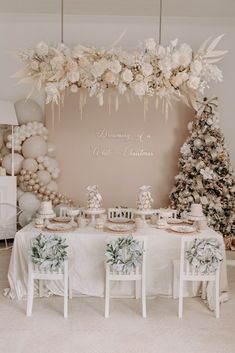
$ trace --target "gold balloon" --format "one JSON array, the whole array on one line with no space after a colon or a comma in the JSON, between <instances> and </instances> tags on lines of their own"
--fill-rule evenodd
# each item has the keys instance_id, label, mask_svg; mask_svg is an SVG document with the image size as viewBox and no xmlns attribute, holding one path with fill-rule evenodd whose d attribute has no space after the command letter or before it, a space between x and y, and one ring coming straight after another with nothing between
<instances>
[{"instance_id":1,"label":"gold balloon","mask_svg":"<svg viewBox=\"0 0 235 353\"><path fill-rule=\"evenodd\" d=\"M49 200L48 196L43 196L43 201L48 201Z\"/></svg>"},{"instance_id":2,"label":"gold balloon","mask_svg":"<svg viewBox=\"0 0 235 353\"><path fill-rule=\"evenodd\" d=\"M22 174L19 178L19 181L22 182L24 181L24 176Z\"/></svg>"},{"instance_id":3,"label":"gold balloon","mask_svg":"<svg viewBox=\"0 0 235 353\"><path fill-rule=\"evenodd\" d=\"M40 187L39 192L43 194L45 191L45 187Z\"/></svg>"},{"instance_id":4,"label":"gold balloon","mask_svg":"<svg viewBox=\"0 0 235 353\"><path fill-rule=\"evenodd\" d=\"M29 181L29 185L34 185L35 184L35 180L31 179Z\"/></svg>"},{"instance_id":5,"label":"gold balloon","mask_svg":"<svg viewBox=\"0 0 235 353\"><path fill-rule=\"evenodd\" d=\"M51 199L49 200L54 200L55 199L55 195L54 195L51 193L49 197Z\"/></svg>"},{"instance_id":6,"label":"gold balloon","mask_svg":"<svg viewBox=\"0 0 235 353\"><path fill-rule=\"evenodd\" d=\"M34 190L38 190L39 188L39 184L35 184L33 187Z\"/></svg>"},{"instance_id":7,"label":"gold balloon","mask_svg":"<svg viewBox=\"0 0 235 353\"><path fill-rule=\"evenodd\" d=\"M37 174L35 173L33 173L32 176L33 179L37 179Z\"/></svg>"},{"instance_id":8,"label":"gold balloon","mask_svg":"<svg viewBox=\"0 0 235 353\"><path fill-rule=\"evenodd\" d=\"M30 177L27 173L24 177L24 180L28 181L30 178Z\"/></svg>"},{"instance_id":9,"label":"gold balloon","mask_svg":"<svg viewBox=\"0 0 235 353\"><path fill-rule=\"evenodd\" d=\"M50 195L51 192L49 192L51 191L46 189L45 193L46 195Z\"/></svg>"},{"instance_id":10,"label":"gold balloon","mask_svg":"<svg viewBox=\"0 0 235 353\"><path fill-rule=\"evenodd\" d=\"M41 201L43 199L43 195L42 194L38 194L37 196Z\"/></svg>"},{"instance_id":11,"label":"gold balloon","mask_svg":"<svg viewBox=\"0 0 235 353\"><path fill-rule=\"evenodd\" d=\"M54 203L57 204L59 203L59 199L57 197L54 199Z\"/></svg>"},{"instance_id":12,"label":"gold balloon","mask_svg":"<svg viewBox=\"0 0 235 353\"><path fill-rule=\"evenodd\" d=\"M25 175L26 174L26 170L22 169L20 172L21 175Z\"/></svg>"},{"instance_id":13,"label":"gold balloon","mask_svg":"<svg viewBox=\"0 0 235 353\"><path fill-rule=\"evenodd\" d=\"M29 185L28 187L27 185L27 191L32 192L33 191L33 187Z\"/></svg>"}]
</instances>

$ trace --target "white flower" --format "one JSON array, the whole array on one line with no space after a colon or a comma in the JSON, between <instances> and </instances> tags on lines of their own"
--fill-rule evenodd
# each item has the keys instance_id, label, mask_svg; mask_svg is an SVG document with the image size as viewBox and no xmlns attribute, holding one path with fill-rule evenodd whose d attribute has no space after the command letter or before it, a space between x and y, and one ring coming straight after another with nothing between
<instances>
[{"instance_id":1,"label":"white flower","mask_svg":"<svg viewBox=\"0 0 235 353\"><path fill-rule=\"evenodd\" d=\"M192 59L192 49L189 45L185 44L181 44L181 45L179 49L179 62L180 66L186 67L191 63Z\"/></svg>"},{"instance_id":2,"label":"white flower","mask_svg":"<svg viewBox=\"0 0 235 353\"><path fill-rule=\"evenodd\" d=\"M62 56L56 56L50 60L50 64L53 70L61 70L63 68L64 60Z\"/></svg>"},{"instance_id":3,"label":"white flower","mask_svg":"<svg viewBox=\"0 0 235 353\"><path fill-rule=\"evenodd\" d=\"M188 74L185 72L180 72L176 74L176 75L171 78L171 82L174 86L175 87L179 87L184 82L188 79Z\"/></svg>"},{"instance_id":4,"label":"white flower","mask_svg":"<svg viewBox=\"0 0 235 353\"><path fill-rule=\"evenodd\" d=\"M113 72L109 71L108 70L104 76L104 79L107 84L110 84L114 83L114 82L116 78L116 77Z\"/></svg>"},{"instance_id":5,"label":"white flower","mask_svg":"<svg viewBox=\"0 0 235 353\"><path fill-rule=\"evenodd\" d=\"M180 150L183 155L191 154L191 149L189 144L186 143L185 142L181 148L181 150Z\"/></svg>"},{"instance_id":6,"label":"white flower","mask_svg":"<svg viewBox=\"0 0 235 353\"><path fill-rule=\"evenodd\" d=\"M127 87L124 83L120 82L118 86L118 90L120 94L124 94L126 92L127 88Z\"/></svg>"},{"instance_id":7,"label":"white flower","mask_svg":"<svg viewBox=\"0 0 235 353\"><path fill-rule=\"evenodd\" d=\"M138 74L135 76L135 80L138 81L143 81L144 77L142 76L144 75Z\"/></svg>"},{"instance_id":8,"label":"white flower","mask_svg":"<svg viewBox=\"0 0 235 353\"><path fill-rule=\"evenodd\" d=\"M100 60L96 62L95 61L92 68L92 72L95 77L100 77L105 71L108 67L109 66L109 62L105 59L102 59Z\"/></svg>"},{"instance_id":9,"label":"white flower","mask_svg":"<svg viewBox=\"0 0 235 353\"><path fill-rule=\"evenodd\" d=\"M109 64L109 68L114 74L118 74L121 71L122 67L119 61L117 60L113 60L115 61L111 61Z\"/></svg>"},{"instance_id":10,"label":"white flower","mask_svg":"<svg viewBox=\"0 0 235 353\"><path fill-rule=\"evenodd\" d=\"M37 60L33 60L31 63L31 65L30 65L33 70L38 70L39 66L39 64Z\"/></svg>"},{"instance_id":11,"label":"white flower","mask_svg":"<svg viewBox=\"0 0 235 353\"><path fill-rule=\"evenodd\" d=\"M166 54L166 50L163 46L159 45L156 47L156 56L160 59L162 59Z\"/></svg>"},{"instance_id":12,"label":"white flower","mask_svg":"<svg viewBox=\"0 0 235 353\"><path fill-rule=\"evenodd\" d=\"M46 99L46 103L53 102L58 103L60 95L57 86L53 83L47 83L45 87Z\"/></svg>"},{"instance_id":13,"label":"white flower","mask_svg":"<svg viewBox=\"0 0 235 353\"><path fill-rule=\"evenodd\" d=\"M72 84L70 88L70 91L73 93L77 93L78 91L78 86L74 84Z\"/></svg>"},{"instance_id":14,"label":"white flower","mask_svg":"<svg viewBox=\"0 0 235 353\"><path fill-rule=\"evenodd\" d=\"M172 65L172 61L170 57L168 56L166 56L160 60L159 61L159 67L161 71L162 71L165 76L170 76L171 74Z\"/></svg>"},{"instance_id":15,"label":"white flower","mask_svg":"<svg viewBox=\"0 0 235 353\"><path fill-rule=\"evenodd\" d=\"M190 76L189 81L188 79L187 84L189 88L194 90L198 89L200 82L200 77L192 76Z\"/></svg>"},{"instance_id":16,"label":"white flower","mask_svg":"<svg viewBox=\"0 0 235 353\"><path fill-rule=\"evenodd\" d=\"M71 71L73 72L69 72L67 75L68 80L73 83L77 82L78 80L79 82L80 75L79 71L73 71L75 72Z\"/></svg>"},{"instance_id":17,"label":"white flower","mask_svg":"<svg viewBox=\"0 0 235 353\"><path fill-rule=\"evenodd\" d=\"M149 49L150 51L155 49L156 45L156 43L154 39L152 38L150 38L145 41L145 45L148 51Z\"/></svg>"},{"instance_id":18,"label":"white flower","mask_svg":"<svg viewBox=\"0 0 235 353\"><path fill-rule=\"evenodd\" d=\"M133 75L131 70L127 69L124 69L121 74L121 76L122 80L126 83L130 83L133 79Z\"/></svg>"},{"instance_id":19,"label":"white flower","mask_svg":"<svg viewBox=\"0 0 235 353\"><path fill-rule=\"evenodd\" d=\"M190 69L193 75L196 76L200 75L200 74L202 70L202 63L198 60L193 61L190 65Z\"/></svg>"},{"instance_id":20,"label":"white flower","mask_svg":"<svg viewBox=\"0 0 235 353\"><path fill-rule=\"evenodd\" d=\"M202 169L201 168L200 173L203 177L203 179L207 180L211 180L214 179L215 175L215 173L208 167L204 168L206 169Z\"/></svg>"},{"instance_id":21,"label":"white flower","mask_svg":"<svg viewBox=\"0 0 235 353\"><path fill-rule=\"evenodd\" d=\"M38 43L36 48L36 52L38 56L43 57L41 56L46 56L48 54L49 50L48 45L44 42L42 41Z\"/></svg>"},{"instance_id":22,"label":"white flower","mask_svg":"<svg viewBox=\"0 0 235 353\"><path fill-rule=\"evenodd\" d=\"M146 76L150 76L153 72L153 66L151 64L147 63L143 63L141 69L143 75Z\"/></svg>"},{"instance_id":23,"label":"white flower","mask_svg":"<svg viewBox=\"0 0 235 353\"><path fill-rule=\"evenodd\" d=\"M132 88L137 96L144 96L146 92L147 88L147 84L146 86L145 82L141 81L143 82L139 81L141 82L135 82L132 84Z\"/></svg>"}]
</instances>

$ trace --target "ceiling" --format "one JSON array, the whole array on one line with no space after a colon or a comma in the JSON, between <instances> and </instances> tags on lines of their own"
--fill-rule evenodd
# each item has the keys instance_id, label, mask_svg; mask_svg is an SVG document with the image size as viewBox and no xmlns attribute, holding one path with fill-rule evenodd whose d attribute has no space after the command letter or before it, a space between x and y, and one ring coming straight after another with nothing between
<instances>
[{"instance_id":1,"label":"ceiling","mask_svg":"<svg viewBox=\"0 0 235 353\"><path fill-rule=\"evenodd\" d=\"M159 13L159 0L64 0L64 10L65 14L87 15L101 15L124 16L151 16ZM166 16L199 17L235 17L235 0L163 0L163 15ZM60 12L60 0L0 0L0 13L28 13L55 14Z\"/></svg>"}]
</instances>

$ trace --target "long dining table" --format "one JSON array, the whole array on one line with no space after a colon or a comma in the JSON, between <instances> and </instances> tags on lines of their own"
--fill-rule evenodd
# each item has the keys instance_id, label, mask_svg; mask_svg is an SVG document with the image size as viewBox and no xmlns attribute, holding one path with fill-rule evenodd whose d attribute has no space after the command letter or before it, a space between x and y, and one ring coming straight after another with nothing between
<instances>
[{"instance_id":1,"label":"long dining table","mask_svg":"<svg viewBox=\"0 0 235 353\"><path fill-rule=\"evenodd\" d=\"M69 265L73 288L73 296L95 296L100 297L104 296L105 270L104 266L105 254L105 250L108 237L112 237L113 233L103 230L99 230L88 225L87 227L74 229L63 233L57 233L66 237L69 247ZM173 232L166 229L158 229L150 225L146 225L145 227L134 232L133 236L139 235L147 237L146 268L146 293L148 297L155 297L158 295L173 296L173 261L180 258L180 247L182 234ZM55 234L37 228L31 223L20 230L16 234L9 267L8 278L10 286L7 294L13 299L25 299L27 295L27 267L30 245L32 239L41 233L46 234ZM226 256L222 235L209 228L199 233L201 236L217 238L223 248L223 261L220 267L220 293L227 292L228 288L226 262ZM112 288L112 295L119 296L132 296L134 293L134 289L131 283L123 283L115 282ZM63 295L63 283L48 280L45 284L45 295ZM184 296L194 296L199 295L200 287L200 283L188 283L184 289ZM213 287L208 285L207 292L207 298L210 309L213 309ZM37 293L38 286L35 283L35 293Z\"/></svg>"}]
</instances>

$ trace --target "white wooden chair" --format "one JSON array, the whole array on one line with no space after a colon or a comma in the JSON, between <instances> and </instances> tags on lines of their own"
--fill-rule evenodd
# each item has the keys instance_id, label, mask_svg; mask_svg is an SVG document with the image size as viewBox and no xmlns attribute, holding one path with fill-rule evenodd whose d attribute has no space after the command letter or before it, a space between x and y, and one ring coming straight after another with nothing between
<instances>
[{"instance_id":1,"label":"white wooden chair","mask_svg":"<svg viewBox=\"0 0 235 353\"><path fill-rule=\"evenodd\" d=\"M186 257L186 251L190 249L192 245L192 242L196 239L205 239L205 237L199 236L184 236L181 240L181 247L180 260L173 261L174 270L173 285L173 293L174 299L176 296L176 291L177 275L179 275L179 296L178 317L182 319L183 311L183 299L184 283L189 281L194 282L202 282L202 297L205 298L206 284L210 281L214 282L215 310L215 315L218 319L220 315L219 290L219 284L220 264L215 273L209 274L203 274L198 271L193 266L189 264L189 262Z\"/></svg>"},{"instance_id":2,"label":"white wooden chair","mask_svg":"<svg viewBox=\"0 0 235 353\"><path fill-rule=\"evenodd\" d=\"M105 265L106 267L105 290L105 318L109 318L110 300L110 281L135 281L135 298L137 299L139 298L140 282L141 280L141 287L142 309L142 317L146 319L146 256L147 242L147 238L143 236L135 236L135 240L139 241L142 245L143 250L143 254L142 263L140 267L136 267L135 271L128 274L124 274L121 272L113 271L110 265L106 261ZM107 243L117 239L121 236L113 236L108 238Z\"/></svg>"},{"instance_id":3,"label":"white wooden chair","mask_svg":"<svg viewBox=\"0 0 235 353\"><path fill-rule=\"evenodd\" d=\"M64 318L67 318L68 314L68 261L66 260L64 261L62 269L60 268L55 271L46 271L42 270L36 265L32 263L31 259L29 259L28 266L28 284L27 307L27 316L32 316L32 310L34 294L34 280L39 280L39 296L42 297L43 295L43 280L58 280L63 281L64 287Z\"/></svg>"},{"instance_id":4,"label":"white wooden chair","mask_svg":"<svg viewBox=\"0 0 235 353\"><path fill-rule=\"evenodd\" d=\"M67 217L68 216L67 212L68 208L67 206L61 206L59 212L59 216L62 217Z\"/></svg>"},{"instance_id":5,"label":"white wooden chair","mask_svg":"<svg viewBox=\"0 0 235 353\"><path fill-rule=\"evenodd\" d=\"M168 219L176 219L177 217L177 210L171 209L157 209L156 211L156 215L160 218L159 219L165 218Z\"/></svg>"},{"instance_id":6,"label":"white wooden chair","mask_svg":"<svg viewBox=\"0 0 235 353\"><path fill-rule=\"evenodd\" d=\"M108 219L111 220L132 220L133 218L133 210L129 208L109 208L108 211Z\"/></svg>"}]
</instances>

